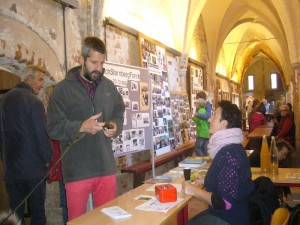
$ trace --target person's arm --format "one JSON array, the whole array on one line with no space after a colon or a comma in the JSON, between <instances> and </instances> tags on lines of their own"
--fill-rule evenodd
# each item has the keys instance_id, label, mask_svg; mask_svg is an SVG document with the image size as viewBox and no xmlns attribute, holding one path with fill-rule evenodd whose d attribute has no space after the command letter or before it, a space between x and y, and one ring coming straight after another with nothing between
<instances>
[{"instance_id":1,"label":"person's arm","mask_svg":"<svg viewBox=\"0 0 300 225\"><path fill-rule=\"evenodd\" d=\"M61 141L68 141L72 140L79 131L83 122L82 120L75 120L71 121L68 119L66 114L67 110L67 103L70 97L63 89L65 89L58 84L57 84L53 93L52 93L48 108L47 119L47 130L49 135L51 139Z\"/></svg>"},{"instance_id":2,"label":"person's arm","mask_svg":"<svg viewBox=\"0 0 300 225\"><path fill-rule=\"evenodd\" d=\"M231 206L231 204L222 198L222 196L216 193L209 192L203 189L199 186L188 182L184 182L182 187L185 194L194 196L195 197L205 201L208 204L214 208L220 210L225 210L230 208Z\"/></svg>"},{"instance_id":3,"label":"person's arm","mask_svg":"<svg viewBox=\"0 0 300 225\"><path fill-rule=\"evenodd\" d=\"M201 119L209 119L211 117L212 111L212 105L209 101L208 103L207 101L206 112L205 114L201 114L197 112L195 113L195 117L196 116Z\"/></svg>"},{"instance_id":4,"label":"person's arm","mask_svg":"<svg viewBox=\"0 0 300 225\"><path fill-rule=\"evenodd\" d=\"M216 209L223 210L229 209L231 206L231 204L222 198L222 196L216 193L209 192L200 187L202 187L203 186L204 182L204 177L200 174L198 174L195 181L195 185L188 182L183 182L182 185L182 189L185 194L194 196L195 197L201 199L205 201L214 208Z\"/></svg>"},{"instance_id":5,"label":"person's arm","mask_svg":"<svg viewBox=\"0 0 300 225\"><path fill-rule=\"evenodd\" d=\"M114 87L113 85L115 94L114 103L113 116L111 122L113 122L116 126L114 131L112 131L113 133L113 137L117 137L121 133L123 129L124 115L125 108L124 101L122 97L119 92L115 86Z\"/></svg>"},{"instance_id":6,"label":"person's arm","mask_svg":"<svg viewBox=\"0 0 300 225\"><path fill-rule=\"evenodd\" d=\"M210 205L211 205L211 197L212 193L207 191L202 188L204 184L204 177L200 174L196 175L195 184L193 184L189 182L183 182L182 185L182 190L185 194L194 196L195 197L199 198L205 201Z\"/></svg>"},{"instance_id":7,"label":"person's arm","mask_svg":"<svg viewBox=\"0 0 300 225\"><path fill-rule=\"evenodd\" d=\"M36 101L31 107L31 112L30 116L31 116L30 120L32 121L32 128L31 132L35 133L36 138L37 139L35 139L38 144L38 149L39 153L47 165L48 164L50 163L53 152L51 141L48 136L46 129L46 117L44 105L40 101Z\"/></svg>"},{"instance_id":8,"label":"person's arm","mask_svg":"<svg viewBox=\"0 0 300 225\"><path fill-rule=\"evenodd\" d=\"M283 124L280 128L279 130L278 128L278 133L277 137L284 137L289 133L292 128L293 124L293 121L289 120L291 119L286 119Z\"/></svg>"}]
</instances>

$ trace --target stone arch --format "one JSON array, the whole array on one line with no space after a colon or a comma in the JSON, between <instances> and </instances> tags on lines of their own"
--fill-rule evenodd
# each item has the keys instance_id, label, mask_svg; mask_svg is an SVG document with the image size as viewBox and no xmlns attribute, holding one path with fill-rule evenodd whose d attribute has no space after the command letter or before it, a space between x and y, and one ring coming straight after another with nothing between
<instances>
[{"instance_id":1,"label":"stone arch","mask_svg":"<svg viewBox=\"0 0 300 225\"><path fill-rule=\"evenodd\" d=\"M40 34L30 27L25 24L21 23L17 20L12 18L0 15L0 30L5 30L5 35L0 36L0 66L6 68L14 74L21 77L21 73L23 69L27 64L31 64L38 65L44 68L47 72L46 74L49 79L49 82L53 82L58 81L64 78L64 65L60 62L60 58L61 58L54 47L50 45L49 40L47 40ZM63 54L63 49L61 49L61 54ZM8 23L11 26L7 26Z\"/></svg>"},{"instance_id":2,"label":"stone arch","mask_svg":"<svg viewBox=\"0 0 300 225\"><path fill-rule=\"evenodd\" d=\"M286 84L286 80L283 71L282 67L278 59L271 49L264 43L261 43L257 44L248 46L243 53L243 54L235 65L235 66L239 80L238 82L241 83L247 70L250 66L254 59L256 55L258 55L260 52L264 54L273 62L280 72L280 74L283 78L284 84Z\"/></svg>"}]
</instances>

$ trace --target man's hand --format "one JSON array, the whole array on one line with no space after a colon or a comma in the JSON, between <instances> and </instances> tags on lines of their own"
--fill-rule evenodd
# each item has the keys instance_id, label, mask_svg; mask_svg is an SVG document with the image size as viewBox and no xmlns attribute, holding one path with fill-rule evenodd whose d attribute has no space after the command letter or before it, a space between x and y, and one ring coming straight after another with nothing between
<instances>
[{"instance_id":1,"label":"man's hand","mask_svg":"<svg viewBox=\"0 0 300 225\"><path fill-rule=\"evenodd\" d=\"M117 124L113 122L109 122L110 125L112 125L112 128L110 129L106 127L104 127L103 131L106 136L110 138L114 136L116 134L117 130Z\"/></svg>"},{"instance_id":2,"label":"man's hand","mask_svg":"<svg viewBox=\"0 0 300 225\"><path fill-rule=\"evenodd\" d=\"M101 130L103 130L104 122L98 122L97 119L103 114L101 113L94 115L89 118L83 122L81 126L79 131L82 132L93 134L95 134Z\"/></svg>"}]
</instances>

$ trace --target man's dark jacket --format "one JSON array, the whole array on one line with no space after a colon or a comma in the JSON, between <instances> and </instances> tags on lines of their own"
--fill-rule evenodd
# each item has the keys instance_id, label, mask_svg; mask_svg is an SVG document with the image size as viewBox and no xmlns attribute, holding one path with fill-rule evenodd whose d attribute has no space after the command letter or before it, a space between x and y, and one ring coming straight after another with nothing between
<instances>
[{"instance_id":1,"label":"man's dark jacket","mask_svg":"<svg viewBox=\"0 0 300 225\"><path fill-rule=\"evenodd\" d=\"M33 92L32 88L25 83L21 82L16 87L5 94L2 98L0 104L0 158L3 162L4 166L4 180L23 180L40 179L44 177L48 171L47 164L49 164L53 152L50 140L46 132L46 118L44 105L41 101Z\"/></svg>"}]
</instances>

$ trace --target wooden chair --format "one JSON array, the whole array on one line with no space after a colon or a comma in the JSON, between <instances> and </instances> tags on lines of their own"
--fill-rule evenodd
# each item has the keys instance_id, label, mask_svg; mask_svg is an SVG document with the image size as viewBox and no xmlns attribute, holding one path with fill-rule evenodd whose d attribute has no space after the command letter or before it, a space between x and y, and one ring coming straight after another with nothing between
<instances>
[{"instance_id":1,"label":"wooden chair","mask_svg":"<svg viewBox=\"0 0 300 225\"><path fill-rule=\"evenodd\" d=\"M281 208L277 208L274 213L272 217L272 219L270 225L287 225L289 218L290 215L288 210L287 208L279 207Z\"/></svg>"}]
</instances>

